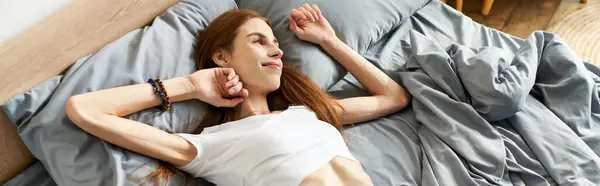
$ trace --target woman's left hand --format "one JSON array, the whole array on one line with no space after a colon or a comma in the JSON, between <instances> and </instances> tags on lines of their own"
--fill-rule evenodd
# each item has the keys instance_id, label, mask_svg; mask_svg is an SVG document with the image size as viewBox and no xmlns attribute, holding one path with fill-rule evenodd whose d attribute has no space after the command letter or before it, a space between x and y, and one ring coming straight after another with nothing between
<instances>
[{"instance_id":1,"label":"woman's left hand","mask_svg":"<svg viewBox=\"0 0 600 186\"><path fill-rule=\"evenodd\" d=\"M291 10L289 20L290 25L289 26L291 31L292 31L302 40L311 42L317 44L321 45L330 40L337 38L335 32L329 23L321 13L321 12L317 5L313 4L311 7L307 4L305 4L299 8Z\"/></svg>"},{"instance_id":2,"label":"woman's left hand","mask_svg":"<svg viewBox=\"0 0 600 186\"><path fill-rule=\"evenodd\" d=\"M244 101L244 98L248 97L249 93L247 89L243 88L243 83L239 81L239 77L232 68L222 68L218 67L216 68L212 68L199 70L191 74L187 77L192 86L194 91L190 92L191 97L196 98L202 101L217 107L234 107L238 104Z\"/></svg>"}]
</instances>

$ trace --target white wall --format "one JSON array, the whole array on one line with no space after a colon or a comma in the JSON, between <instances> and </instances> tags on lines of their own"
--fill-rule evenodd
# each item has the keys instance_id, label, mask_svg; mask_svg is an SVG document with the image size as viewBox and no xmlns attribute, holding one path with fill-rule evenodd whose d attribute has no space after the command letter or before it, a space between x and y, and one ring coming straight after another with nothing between
<instances>
[{"instance_id":1,"label":"white wall","mask_svg":"<svg viewBox=\"0 0 600 186\"><path fill-rule=\"evenodd\" d=\"M26 30L33 25L43 20L48 16L52 14L73 0L0 0L0 46L8 40L13 38Z\"/></svg>"}]
</instances>

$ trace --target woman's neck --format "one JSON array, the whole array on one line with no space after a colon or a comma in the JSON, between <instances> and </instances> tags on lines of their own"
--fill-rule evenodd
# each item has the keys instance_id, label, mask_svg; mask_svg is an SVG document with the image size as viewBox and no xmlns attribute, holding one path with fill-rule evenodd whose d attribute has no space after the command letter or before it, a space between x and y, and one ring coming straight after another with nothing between
<instances>
[{"instance_id":1,"label":"woman's neck","mask_svg":"<svg viewBox=\"0 0 600 186\"><path fill-rule=\"evenodd\" d=\"M255 115L268 114L272 112L269 109L268 103L267 100L266 95L254 95L250 94L249 97L245 98L243 102L234 107L234 112L236 113L235 120L243 119L244 118Z\"/></svg>"}]
</instances>

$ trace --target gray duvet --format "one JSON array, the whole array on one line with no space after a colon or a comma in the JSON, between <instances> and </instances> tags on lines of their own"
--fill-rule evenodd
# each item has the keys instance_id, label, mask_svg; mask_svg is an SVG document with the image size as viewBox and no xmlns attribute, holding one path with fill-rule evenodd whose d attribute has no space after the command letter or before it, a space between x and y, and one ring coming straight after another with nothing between
<instances>
[{"instance_id":1,"label":"gray duvet","mask_svg":"<svg viewBox=\"0 0 600 186\"><path fill-rule=\"evenodd\" d=\"M443 49L419 33L410 32L411 42L420 44L412 46L412 55L399 73L405 86L414 97L412 104L417 121L422 124L418 134L422 144L422 171L421 184L430 185L600 185L600 159L599 154L600 127L599 68L585 63L565 44L555 34L540 32L535 32L524 42L514 55L505 53L499 48L489 47L477 49L456 45Z\"/></svg>"},{"instance_id":2,"label":"gray duvet","mask_svg":"<svg viewBox=\"0 0 600 186\"><path fill-rule=\"evenodd\" d=\"M385 117L346 128L347 145L376 185L600 185L599 143L600 135L600 68L582 61L553 34L538 32L523 40L480 25L438 1L431 1L376 41L362 55L405 87L414 96L411 105L399 112ZM195 16L181 7L200 6L197 12L209 12L215 9L190 3L179 6L174 12L184 12L179 15L164 16L166 26L132 32L104 48L96 54L83 58L74 64L64 76L58 76L43 83L29 91L13 98L0 106L17 126L26 144L39 161L10 181L6 185L139 185L138 178L153 170L156 161L101 141L73 126L64 115L64 101L72 94L134 83L143 83L149 76L165 78L180 76L194 72L189 56L192 34L212 17L204 18L191 27L172 20L190 20ZM149 109L127 117L170 131L191 131L199 119L197 115L203 111L201 102L186 102L173 105L173 112L162 113ZM351 75L347 75L330 89L329 93L339 98L367 95L364 90ZM195 179L186 174L174 177L170 185L213 185L201 179ZM177 40L176 44L149 47L147 43L163 40ZM225 1L207 1L223 4L217 12L235 8L235 4ZM179 28L190 31L172 34L172 30ZM127 54L115 56L116 51ZM109 72L101 76L97 71ZM150 67L159 63L161 68ZM178 63L164 62L173 59Z\"/></svg>"}]
</instances>

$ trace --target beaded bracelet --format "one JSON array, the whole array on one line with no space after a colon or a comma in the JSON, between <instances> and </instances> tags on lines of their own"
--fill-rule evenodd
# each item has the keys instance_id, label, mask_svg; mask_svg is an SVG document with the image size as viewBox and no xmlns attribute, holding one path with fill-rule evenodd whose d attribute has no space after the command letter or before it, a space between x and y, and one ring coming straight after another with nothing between
<instances>
[{"instance_id":1,"label":"beaded bracelet","mask_svg":"<svg viewBox=\"0 0 600 186\"><path fill-rule=\"evenodd\" d=\"M158 78L155 78L155 81L159 84L163 94L163 98L166 99L166 105L164 105L164 108L166 108L166 111L170 110L171 105L171 101L165 88L162 81Z\"/></svg>"},{"instance_id":2,"label":"beaded bracelet","mask_svg":"<svg viewBox=\"0 0 600 186\"><path fill-rule=\"evenodd\" d=\"M162 104L160 108L161 109L164 111L169 111L171 106L171 102L166 91L162 82L159 78L154 78L156 79L148 79L148 83L150 83L153 87L155 91L156 94L159 95L162 102Z\"/></svg>"},{"instance_id":3,"label":"beaded bracelet","mask_svg":"<svg viewBox=\"0 0 600 186\"><path fill-rule=\"evenodd\" d=\"M164 107L162 105L164 105L165 102L163 98L162 93L156 82L152 79L149 79L147 82L151 84L153 86L155 94L159 95L162 103L164 103L160 106L161 111L162 110L164 110Z\"/></svg>"}]
</instances>

